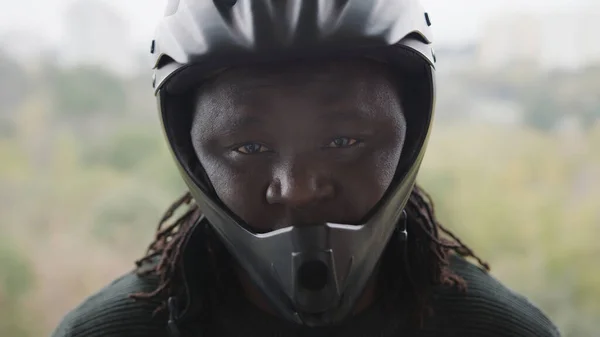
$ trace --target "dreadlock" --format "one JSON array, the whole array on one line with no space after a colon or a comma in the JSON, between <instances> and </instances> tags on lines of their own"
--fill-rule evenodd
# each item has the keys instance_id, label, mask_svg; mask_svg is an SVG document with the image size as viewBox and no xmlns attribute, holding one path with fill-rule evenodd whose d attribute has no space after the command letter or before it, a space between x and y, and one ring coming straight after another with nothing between
<instances>
[{"instance_id":1,"label":"dreadlock","mask_svg":"<svg viewBox=\"0 0 600 337\"><path fill-rule=\"evenodd\" d=\"M436 219L432 199L421 187L415 186L406 205L406 224L409 235L406 242L390 240L382 258L384 275L381 279L381 284L390 302L399 298L411 301L414 305L413 317L417 325L422 325L424 317L433 313L427 303L433 287L441 285L458 287L463 290L466 286L465 281L449 269L449 257L452 253L475 259L483 270L489 271L489 265L481 259L455 235L439 223ZM149 245L146 255L136 262L139 275L152 275L159 278L159 284L153 292L133 294L132 298L142 300L159 300L162 304L156 309L157 313L166 307L168 297L182 293L182 248L186 237L194 225L202 216L189 191L172 204L167 210L159 223L154 241ZM206 225L205 245L206 254L197 258L205 261L198 261L205 268L213 268L202 272L212 276L203 278L206 283L200 299L202 310L200 317L208 317L212 301L218 301L214 289L219 289L221 268L214 259L215 246L219 240L211 239L210 228ZM170 224L166 224L177 210L185 204L187 208L184 214ZM141 268L148 263L153 266L149 269ZM152 264L158 258L158 263Z\"/></svg>"}]
</instances>

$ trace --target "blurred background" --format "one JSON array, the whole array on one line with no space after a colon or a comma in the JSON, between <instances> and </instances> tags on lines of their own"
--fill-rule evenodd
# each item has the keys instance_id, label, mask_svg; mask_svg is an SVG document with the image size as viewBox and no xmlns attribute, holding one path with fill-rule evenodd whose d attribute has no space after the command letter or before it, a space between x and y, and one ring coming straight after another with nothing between
<instances>
[{"instance_id":1,"label":"blurred background","mask_svg":"<svg viewBox=\"0 0 600 337\"><path fill-rule=\"evenodd\" d=\"M0 0L0 336L22 337L47 336L67 311L117 276L131 269L134 260L143 254L163 210L185 190L164 144L152 93L149 49L155 24L161 16L166 0ZM598 1L556 0L425 0L437 41L439 94L436 124L419 181L433 194L440 219L492 264L492 274L514 289L525 294L554 320L566 337L596 337L600 328L600 77L600 5Z\"/></svg>"}]
</instances>

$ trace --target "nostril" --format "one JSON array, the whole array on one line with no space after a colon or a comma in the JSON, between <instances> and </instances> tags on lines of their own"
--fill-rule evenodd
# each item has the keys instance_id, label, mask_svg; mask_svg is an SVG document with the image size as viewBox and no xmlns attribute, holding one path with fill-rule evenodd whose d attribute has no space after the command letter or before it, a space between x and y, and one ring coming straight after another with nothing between
<instances>
[{"instance_id":1,"label":"nostril","mask_svg":"<svg viewBox=\"0 0 600 337\"><path fill-rule=\"evenodd\" d=\"M334 183L321 175L313 172L291 172L287 169L276 172L276 174L271 180L266 188L266 198L268 203L273 204L284 204L293 208L300 208L313 207L314 205L333 198L335 192Z\"/></svg>"},{"instance_id":2,"label":"nostril","mask_svg":"<svg viewBox=\"0 0 600 337\"><path fill-rule=\"evenodd\" d=\"M324 199L333 197L335 192L334 186L331 184L324 184L319 186L318 185L318 190L319 198Z\"/></svg>"},{"instance_id":3,"label":"nostril","mask_svg":"<svg viewBox=\"0 0 600 337\"><path fill-rule=\"evenodd\" d=\"M269 204L281 203L281 185L279 181L273 181L267 186L266 195L266 199Z\"/></svg>"}]
</instances>

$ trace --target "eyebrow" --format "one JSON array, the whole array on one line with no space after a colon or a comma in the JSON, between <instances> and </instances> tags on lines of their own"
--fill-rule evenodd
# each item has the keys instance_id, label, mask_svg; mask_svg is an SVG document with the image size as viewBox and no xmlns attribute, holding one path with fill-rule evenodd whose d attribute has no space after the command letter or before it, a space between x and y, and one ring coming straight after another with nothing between
<instances>
[{"instance_id":1,"label":"eyebrow","mask_svg":"<svg viewBox=\"0 0 600 337\"><path fill-rule=\"evenodd\" d=\"M240 116L234 119L226 121L228 122L222 121L221 123L226 124L222 126L223 134L231 134L239 132L247 128L263 124L264 120L260 118L253 116Z\"/></svg>"},{"instance_id":2,"label":"eyebrow","mask_svg":"<svg viewBox=\"0 0 600 337\"><path fill-rule=\"evenodd\" d=\"M349 121L356 122L354 121L362 122L370 120L368 112L359 107L353 107L348 109L337 109L328 111L319 116L319 120L328 121ZM233 134L244 130L248 128L264 125L265 119L260 117L252 116L245 116L241 115L236 118L222 123L227 123L222 128L224 134Z\"/></svg>"},{"instance_id":3,"label":"eyebrow","mask_svg":"<svg viewBox=\"0 0 600 337\"><path fill-rule=\"evenodd\" d=\"M322 116L321 117L322 119L330 121L332 120L366 121L371 119L367 117L371 114L362 108L358 107L353 107L346 109L337 109L329 111Z\"/></svg>"}]
</instances>

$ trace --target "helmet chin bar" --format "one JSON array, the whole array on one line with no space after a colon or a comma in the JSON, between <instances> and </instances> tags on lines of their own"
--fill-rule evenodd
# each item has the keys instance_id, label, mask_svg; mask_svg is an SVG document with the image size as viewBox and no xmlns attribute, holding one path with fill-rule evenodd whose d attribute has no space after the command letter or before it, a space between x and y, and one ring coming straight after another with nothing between
<instances>
[{"instance_id":1,"label":"helmet chin bar","mask_svg":"<svg viewBox=\"0 0 600 337\"><path fill-rule=\"evenodd\" d=\"M314 326L334 324L346 318L361 295L400 219L415 182L418 168L425 152L422 148L415 161L403 178L398 181L374 214L364 224L358 225L327 223L304 227L288 227L265 233L252 233L202 190L180 161L176 161L187 185L200 208L229 251L269 301L275 310L287 319L303 325Z\"/></svg>"}]
</instances>

